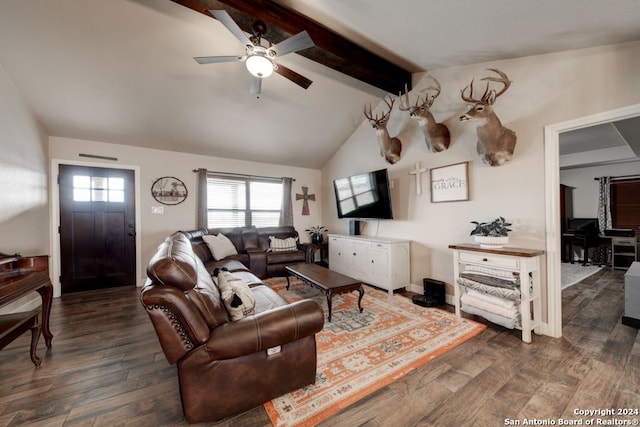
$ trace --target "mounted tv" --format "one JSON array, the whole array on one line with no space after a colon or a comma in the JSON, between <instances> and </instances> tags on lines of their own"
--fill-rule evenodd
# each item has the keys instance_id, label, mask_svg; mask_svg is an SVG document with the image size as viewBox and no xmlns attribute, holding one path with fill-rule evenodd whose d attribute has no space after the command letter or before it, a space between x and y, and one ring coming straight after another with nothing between
<instances>
[{"instance_id":1,"label":"mounted tv","mask_svg":"<svg viewBox=\"0 0 640 427\"><path fill-rule=\"evenodd\" d=\"M389 188L389 183L387 169L379 170L343 178L333 180L338 216L340 218L369 219L393 219L392 205Z\"/></svg>"}]
</instances>

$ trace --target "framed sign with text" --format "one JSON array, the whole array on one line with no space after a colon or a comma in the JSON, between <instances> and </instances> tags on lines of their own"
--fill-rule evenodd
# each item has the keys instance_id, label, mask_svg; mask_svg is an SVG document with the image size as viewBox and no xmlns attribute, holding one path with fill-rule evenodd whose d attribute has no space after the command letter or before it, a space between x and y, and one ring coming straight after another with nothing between
<instances>
[{"instance_id":1,"label":"framed sign with text","mask_svg":"<svg viewBox=\"0 0 640 427\"><path fill-rule=\"evenodd\" d=\"M431 202L441 202L464 201L469 199L468 172L468 162L461 163L430 169L431 198Z\"/></svg>"}]
</instances>

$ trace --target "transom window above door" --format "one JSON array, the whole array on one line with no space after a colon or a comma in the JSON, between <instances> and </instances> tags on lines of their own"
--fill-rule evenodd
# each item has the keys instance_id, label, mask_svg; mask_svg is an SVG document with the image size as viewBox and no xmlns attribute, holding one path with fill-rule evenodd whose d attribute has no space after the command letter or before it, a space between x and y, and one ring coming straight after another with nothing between
<instances>
[{"instance_id":1,"label":"transom window above door","mask_svg":"<svg viewBox=\"0 0 640 427\"><path fill-rule=\"evenodd\" d=\"M73 175L73 200L76 202L100 202L123 203L125 199L124 179L117 177L106 177L79 175Z\"/></svg>"}]
</instances>

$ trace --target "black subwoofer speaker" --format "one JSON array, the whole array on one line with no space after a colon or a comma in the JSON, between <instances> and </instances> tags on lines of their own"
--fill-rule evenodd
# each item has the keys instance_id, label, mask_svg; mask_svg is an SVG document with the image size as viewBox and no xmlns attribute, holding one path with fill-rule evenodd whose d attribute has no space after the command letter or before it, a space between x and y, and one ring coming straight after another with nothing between
<instances>
[{"instance_id":1,"label":"black subwoofer speaker","mask_svg":"<svg viewBox=\"0 0 640 427\"><path fill-rule=\"evenodd\" d=\"M426 307L433 307L440 306L445 304L445 283L434 279L424 278L423 283L424 294L421 296L416 294L412 299L415 304Z\"/></svg>"}]
</instances>

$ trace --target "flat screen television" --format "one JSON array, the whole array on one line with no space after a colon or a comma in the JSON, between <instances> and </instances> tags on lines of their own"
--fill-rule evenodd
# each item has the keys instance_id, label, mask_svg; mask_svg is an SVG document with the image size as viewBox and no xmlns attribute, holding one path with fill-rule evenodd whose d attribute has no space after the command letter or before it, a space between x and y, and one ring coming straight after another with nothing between
<instances>
[{"instance_id":1,"label":"flat screen television","mask_svg":"<svg viewBox=\"0 0 640 427\"><path fill-rule=\"evenodd\" d=\"M393 215L388 175L387 169L379 170L338 179L333 181L338 215L339 218L370 219L393 219Z\"/></svg>"}]
</instances>

